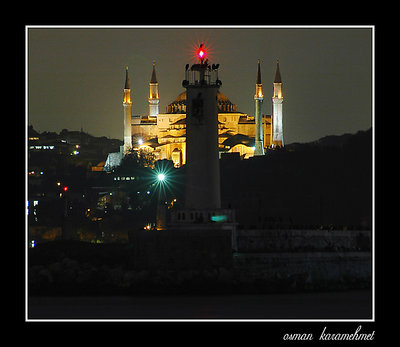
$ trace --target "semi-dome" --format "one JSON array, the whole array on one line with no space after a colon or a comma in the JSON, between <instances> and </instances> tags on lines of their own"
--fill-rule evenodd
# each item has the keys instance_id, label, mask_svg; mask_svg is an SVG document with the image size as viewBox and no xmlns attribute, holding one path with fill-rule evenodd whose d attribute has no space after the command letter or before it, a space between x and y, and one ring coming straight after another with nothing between
<instances>
[{"instance_id":1,"label":"semi-dome","mask_svg":"<svg viewBox=\"0 0 400 347\"><path fill-rule=\"evenodd\" d=\"M174 101L167 106L166 113L181 113L186 114L186 90L177 96ZM237 105L233 104L224 94L217 90L217 97L218 113L228 113L237 112Z\"/></svg>"}]
</instances>

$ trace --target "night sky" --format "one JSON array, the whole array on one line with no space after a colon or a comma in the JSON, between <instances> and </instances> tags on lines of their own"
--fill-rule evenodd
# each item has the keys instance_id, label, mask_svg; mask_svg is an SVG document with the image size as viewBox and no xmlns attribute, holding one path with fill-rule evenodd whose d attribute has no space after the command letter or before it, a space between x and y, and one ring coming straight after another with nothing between
<instances>
[{"instance_id":1,"label":"night sky","mask_svg":"<svg viewBox=\"0 0 400 347\"><path fill-rule=\"evenodd\" d=\"M184 68L187 63L194 63L193 53L196 43L204 43L210 54L210 63L220 63L219 77L222 81L221 91L234 103L238 105L238 111L253 115L257 60L260 59L264 94L263 113L271 114L272 85L276 67L276 59L279 59L283 86L283 122L285 143L312 141L327 135L339 135L368 129L372 124L372 89L373 65L372 28L193 28L93 28L55 28L29 27L27 39L28 55L28 123L39 131L83 130L95 136L104 136L123 139L123 110L122 101L126 64L129 68L133 104L132 113L144 115L148 113L148 94L153 60L155 60L160 94L160 113L164 113L167 105L184 89L181 84L184 77Z\"/></svg>"}]
</instances>

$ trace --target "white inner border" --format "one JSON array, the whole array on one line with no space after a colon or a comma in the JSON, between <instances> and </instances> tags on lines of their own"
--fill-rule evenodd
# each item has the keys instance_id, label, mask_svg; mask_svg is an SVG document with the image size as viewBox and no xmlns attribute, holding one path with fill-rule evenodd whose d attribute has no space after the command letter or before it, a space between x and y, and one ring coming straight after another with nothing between
<instances>
[{"instance_id":1,"label":"white inner border","mask_svg":"<svg viewBox=\"0 0 400 347\"><path fill-rule=\"evenodd\" d=\"M269 25L166 25L25 25L25 119L27 125L28 123L28 36L29 29L46 28L126 28L145 28L149 29L158 28L192 29L199 28L229 29L233 28L246 29L266 29L270 28L285 29L307 28L314 29L322 28L347 29L353 28L372 29L372 136L372 319L257 319L28 319L28 220L26 211L25 213L25 322L94 322L100 321L119 322L124 322L128 321L135 322L238 322L344 322L375 322L375 25L369 25L295 25L291 26ZM28 127L25 127L25 201L28 201L28 176L27 172L28 164Z\"/></svg>"}]
</instances>

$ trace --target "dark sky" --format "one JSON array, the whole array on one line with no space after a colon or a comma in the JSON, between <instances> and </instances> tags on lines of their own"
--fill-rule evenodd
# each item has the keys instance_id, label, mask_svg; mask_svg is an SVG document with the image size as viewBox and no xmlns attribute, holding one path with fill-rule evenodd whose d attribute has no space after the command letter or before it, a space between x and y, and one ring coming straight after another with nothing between
<instances>
[{"instance_id":1,"label":"dark sky","mask_svg":"<svg viewBox=\"0 0 400 347\"><path fill-rule=\"evenodd\" d=\"M60 131L64 128L75 130L83 129L93 135L123 139L123 110L122 101L126 64L129 68L133 102L132 114L148 114L148 94L153 60L155 60L160 94L160 113L165 112L166 107L183 89L181 83L184 78L184 67L186 63L194 63L193 52L196 43L204 42L212 54L209 63L220 63L219 77L222 81L221 92L237 105L239 111L253 115L257 60L261 60L262 78L264 93L263 113L271 114L272 85L276 66L276 59L279 59L284 92L283 119L285 143L312 141L327 135L339 135L368 129L372 123L372 84L373 68L372 27L340 28L253 28L174 28L170 27L156 28L76 28L72 27L58 28L30 26L28 30L28 121L38 131Z\"/></svg>"}]
</instances>

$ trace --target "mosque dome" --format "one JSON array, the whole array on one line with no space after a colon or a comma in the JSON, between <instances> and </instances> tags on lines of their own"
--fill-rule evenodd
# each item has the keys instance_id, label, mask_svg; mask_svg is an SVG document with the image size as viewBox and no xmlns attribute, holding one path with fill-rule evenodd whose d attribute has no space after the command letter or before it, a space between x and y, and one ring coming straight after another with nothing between
<instances>
[{"instance_id":1,"label":"mosque dome","mask_svg":"<svg viewBox=\"0 0 400 347\"><path fill-rule=\"evenodd\" d=\"M233 104L224 94L217 90L217 97L218 113L230 113L237 112L237 105ZM181 113L186 114L186 90L177 96L174 101L167 106L167 113Z\"/></svg>"}]
</instances>

